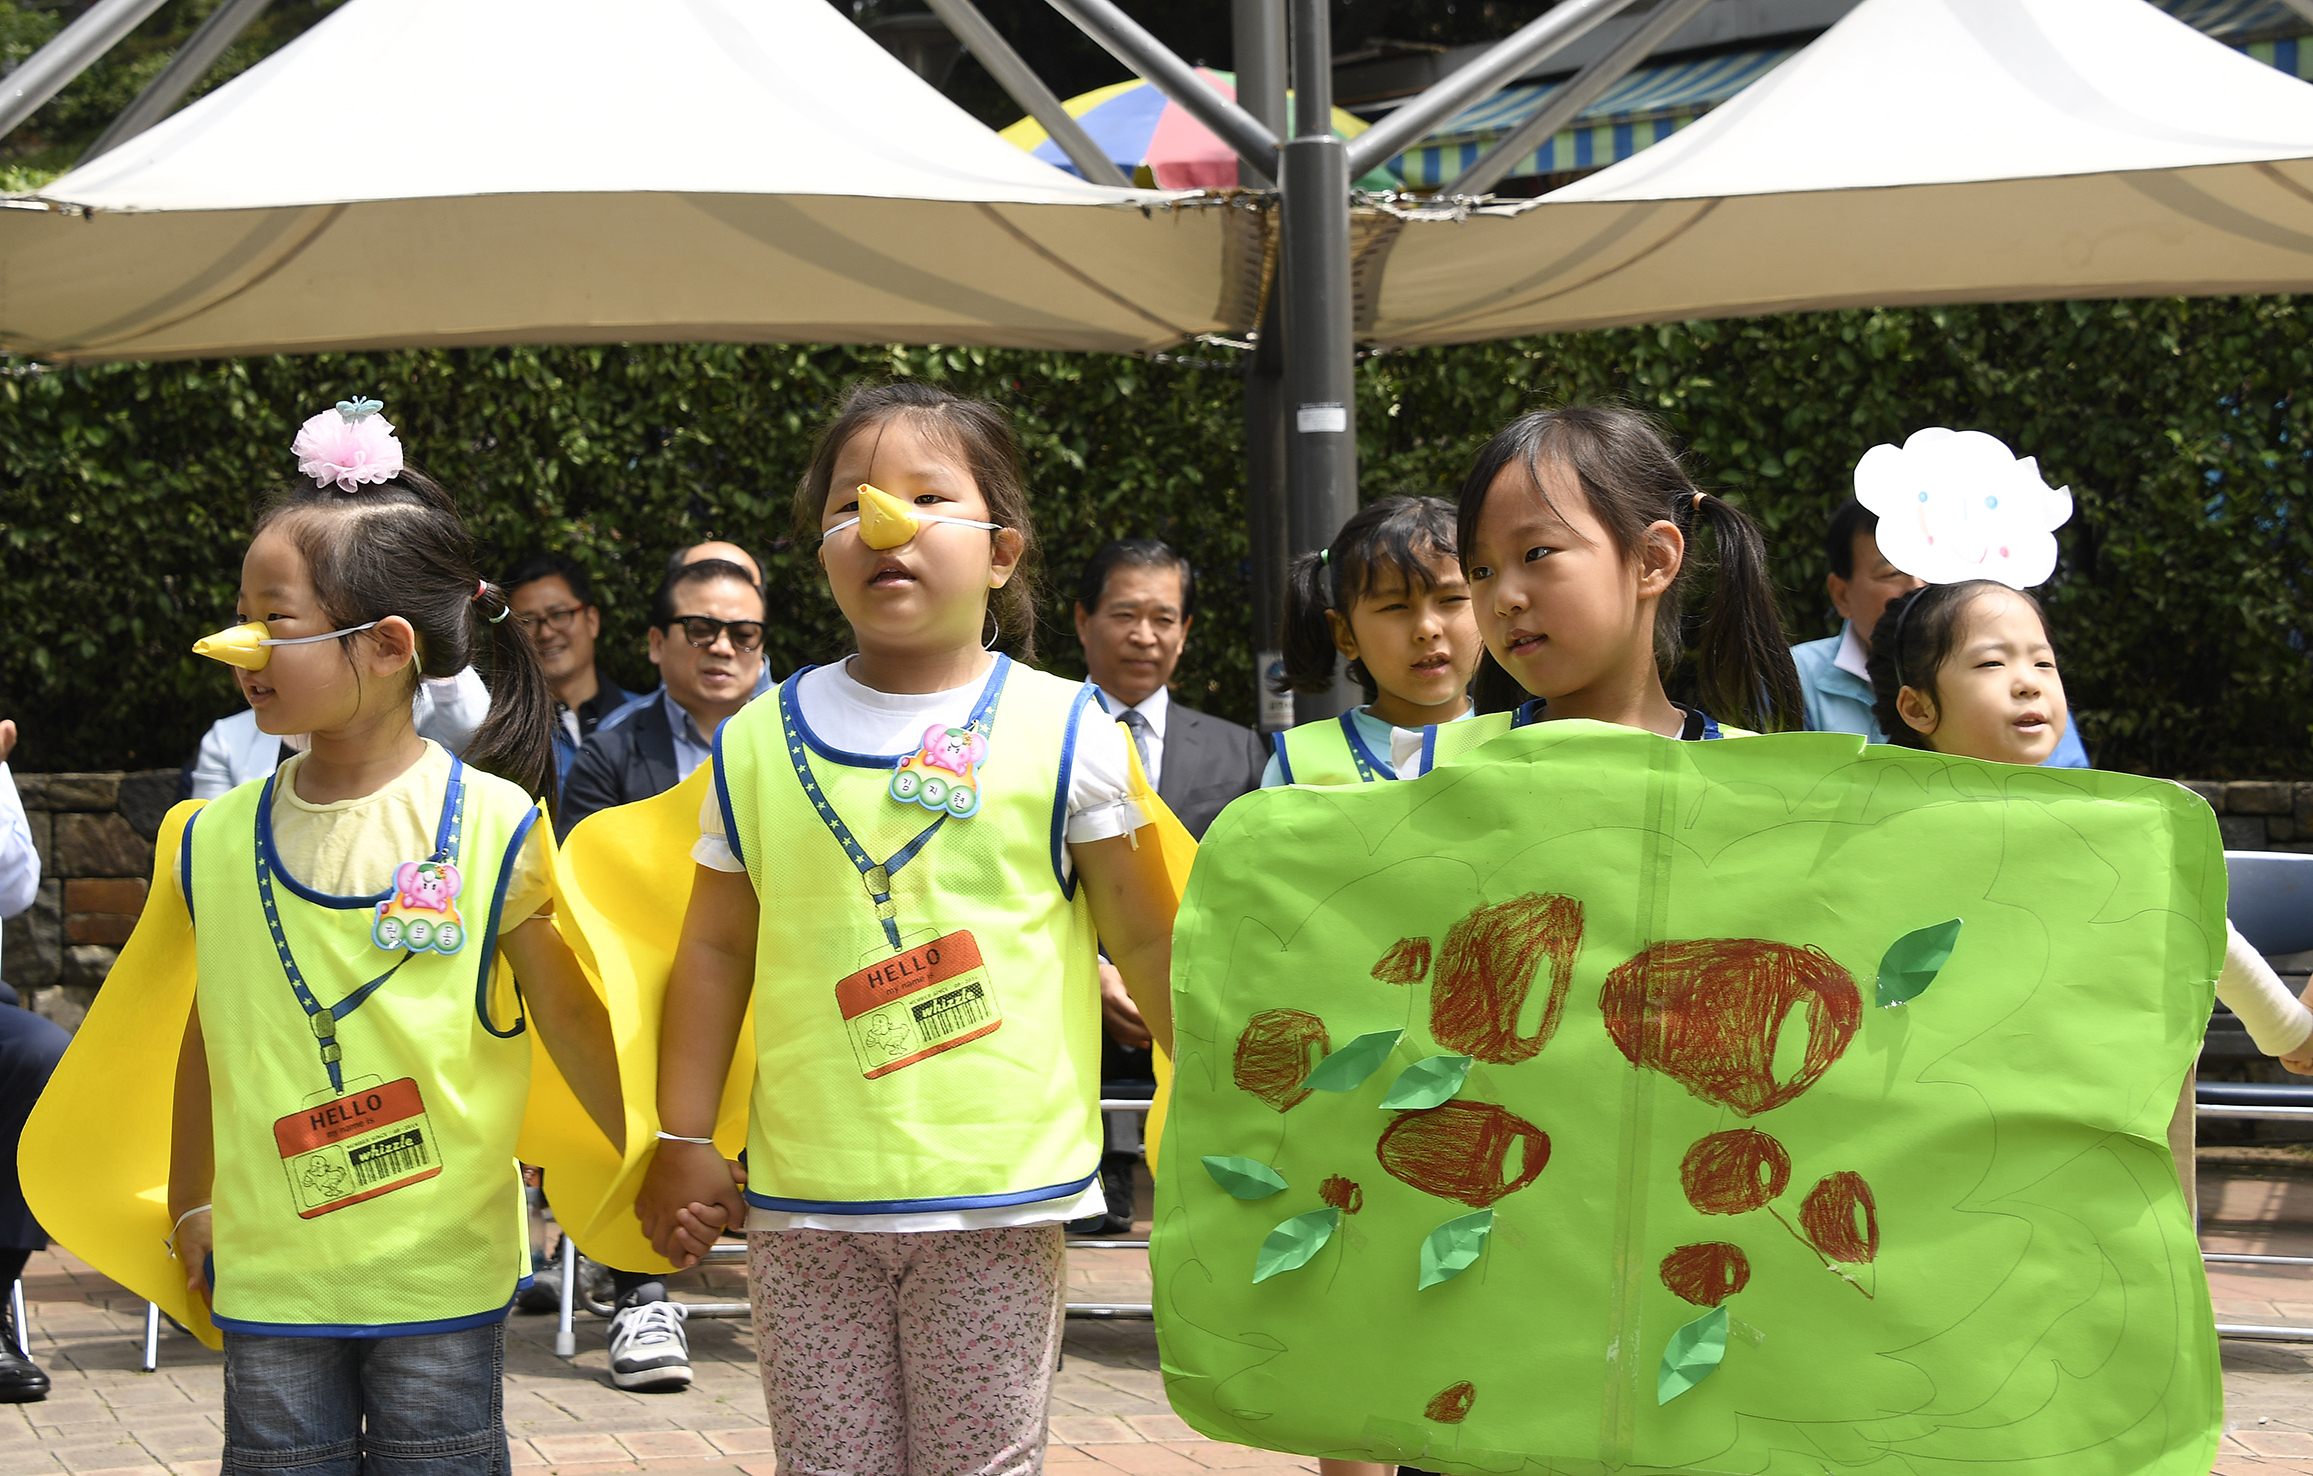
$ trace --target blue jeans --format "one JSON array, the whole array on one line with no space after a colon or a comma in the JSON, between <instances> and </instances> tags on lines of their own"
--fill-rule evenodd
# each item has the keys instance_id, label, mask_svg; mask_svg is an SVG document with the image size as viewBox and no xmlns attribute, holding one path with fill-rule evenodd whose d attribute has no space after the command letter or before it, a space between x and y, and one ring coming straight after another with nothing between
<instances>
[{"instance_id":1,"label":"blue jeans","mask_svg":"<svg viewBox=\"0 0 2313 1476\"><path fill-rule=\"evenodd\" d=\"M292 1337L225 1332L225 1448L220 1476L505 1476L511 1465L503 1418L504 1326L502 1322L453 1332L382 1338Z\"/></svg>"}]
</instances>

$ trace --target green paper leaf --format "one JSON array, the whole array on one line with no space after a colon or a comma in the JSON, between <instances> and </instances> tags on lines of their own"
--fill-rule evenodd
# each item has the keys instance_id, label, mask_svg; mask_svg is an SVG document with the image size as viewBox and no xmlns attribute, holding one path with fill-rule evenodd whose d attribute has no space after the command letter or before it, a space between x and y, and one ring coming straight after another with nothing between
<instances>
[{"instance_id":1,"label":"green paper leaf","mask_svg":"<svg viewBox=\"0 0 2313 1476\"><path fill-rule=\"evenodd\" d=\"M1882 961L1877 981L1876 1002L1882 1009L1902 1004L1922 994L1948 961L1963 922L1956 918L1903 935L1889 948Z\"/></svg>"},{"instance_id":2,"label":"green paper leaf","mask_svg":"<svg viewBox=\"0 0 2313 1476\"><path fill-rule=\"evenodd\" d=\"M1493 1210L1489 1208L1476 1213L1456 1218L1436 1227L1425 1240L1420 1253L1420 1272L1417 1291L1453 1278L1475 1263L1489 1234L1493 1220Z\"/></svg>"},{"instance_id":3,"label":"green paper leaf","mask_svg":"<svg viewBox=\"0 0 2313 1476\"><path fill-rule=\"evenodd\" d=\"M1380 1068L1402 1036L1402 1029L1363 1034L1334 1051L1309 1072L1303 1083L1305 1089L1335 1092L1355 1090Z\"/></svg>"},{"instance_id":4,"label":"green paper leaf","mask_svg":"<svg viewBox=\"0 0 2313 1476\"><path fill-rule=\"evenodd\" d=\"M1228 1193L1241 1200L1258 1200L1289 1188L1286 1181L1270 1166L1248 1158L1206 1155L1201 1161L1213 1180Z\"/></svg>"},{"instance_id":5,"label":"green paper leaf","mask_svg":"<svg viewBox=\"0 0 2313 1476\"><path fill-rule=\"evenodd\" d=\"M1452 1098L1459 1092L1474 1058L1464 1055L1441 1055L1423 1059L1409 1067L1397 1077L1380 1105L1384 1109L1418 1110L1437 1106Z\"/></svg>"},{"instance_id":6,"label":"green paper leaf","mask_svg":"<svg viewBox=\"0 0 2313 1476\"><path fill-rule=\"evenodd\" d=\"M1340 1210L1329 1207L1291 1218L1276 1226L1264 1241L1257 1255L1253 1281L1258 1283L1272 1276L1297 1269L1308 1262L1327 1242L1339 1222Z\"/></svg>"},{"instance_id":7,"label":"green paper leaf","mask_svg":"<svg viewBox=\"0 0 2313 1476\"><path fill-rule=\"evenodd\" d=\"M1667 1404L1707 1378L1721 1364L1726 1351L1729 1316L1723 1303L1678 1329L1669 1339L1658 1375L1658 1405Z\"/></svg>"}]
</instances>

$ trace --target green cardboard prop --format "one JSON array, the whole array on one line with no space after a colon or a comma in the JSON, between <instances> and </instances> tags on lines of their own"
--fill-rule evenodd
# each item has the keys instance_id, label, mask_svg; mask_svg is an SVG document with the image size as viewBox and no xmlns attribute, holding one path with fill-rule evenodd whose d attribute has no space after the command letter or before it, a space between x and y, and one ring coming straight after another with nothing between
<instances>
[{"instance_id":1,"label":"green cardboard prop","mask_svg":"<svg viewBox=\"0 0 2313 1476\"><path fill-rule=\"evenodd\" d=\"M1181 911L1173 961L1178 1051L1152 1254L1165 1380L1176 1411L1206 1435L1282 1451L1407 1462L1439 1471L1870 1473L2068 1476L2207 1472L2221 1431L2221 1395L2210 1299L2164 1132L2207 1019L2224 940L2222 851L2206 804L2161 780L1952 760L1823 734L1686 743L1573 721L1513 731L1415 783L1265 791L1229 807L1203 845ZM1230 1158L1267 1166L1288 1188L1240 1199L1203 1164ZM1344 1047L1401 1032L1383 1059L1333 1065L1352 1089L1310 1074ZM1383 1111L1390 1093L1435 1105Z\"/></svg>"}]
</instances>

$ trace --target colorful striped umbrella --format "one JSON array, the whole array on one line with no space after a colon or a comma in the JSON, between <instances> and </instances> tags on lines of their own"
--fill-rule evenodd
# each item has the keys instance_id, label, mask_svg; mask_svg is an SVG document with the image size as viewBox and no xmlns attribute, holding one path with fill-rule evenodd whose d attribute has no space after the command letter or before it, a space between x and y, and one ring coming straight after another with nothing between
<instances>
[{"instance_id":1,"label":"colorful striped umbrella","mask_svg":"<svg viewBox=\"0 0 2313 1476\"><path fill-rule=\"evenodd\" d=\"M1230 188L1238 184L1236 155L1221 140L1146 81L1132 80L1087 92L1068 100L1062 105L1115 164L1139 186L1171 189ZM1077 170L1034 118L1025 118L1000 132L1003 138L1060 169L1076 174ZM1355 187L1376 192L1399 189L1397 175L1381 166L1357 181ZM1347 140L1370 125L1339 108L1331 110L1334 134ZM1235 99L1234 79L1231 73L1199 68L1200 77L1224 97Z\"/></svg>"}]
</instances>

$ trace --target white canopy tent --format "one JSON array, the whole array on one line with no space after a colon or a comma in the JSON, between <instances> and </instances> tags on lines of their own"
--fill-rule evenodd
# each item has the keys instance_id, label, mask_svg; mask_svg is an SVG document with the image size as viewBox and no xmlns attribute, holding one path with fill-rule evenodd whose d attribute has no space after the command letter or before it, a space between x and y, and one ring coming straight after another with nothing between
<instances>
[{"instance_id":1,"label":"white canopy tent","mask_svg":"<svg viewBox=\"0 0 2313 1476\"><path fill-rule=\"evenodd\" d=\"M637 340L940 342L1098 350L1138 350L1219 326L1224 211L1174 208L1173 194L1095 187L1021 153L933 90L822 0L354 0L257 68L132 141L0 210L0 350L66 362L407 346Z\"/></svg>"},{"instance_id":2,"label":"white canopy tent","mask_svg":"<svg viewBox=\"0 0 2313 1476\"><path fill-rule=\"evenodd\" d=\"M2199 33L2140 0L1867 0L1798 55L1674 138L1526 206L1408 221L1394 244L1368 333L1383 343L1447 343L1545 331L1852 306L2313 289L2313 88Z\"/></svg>"}]
</instances>

